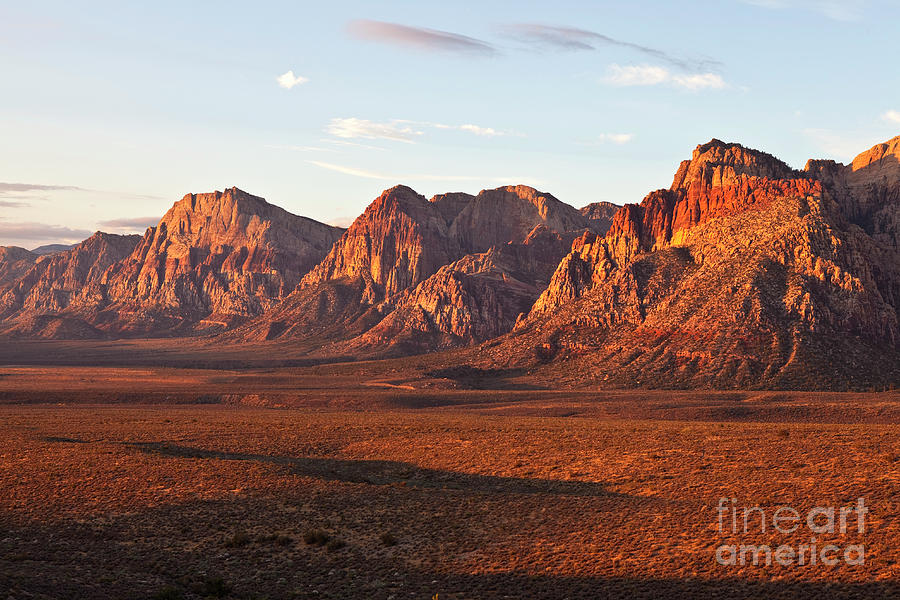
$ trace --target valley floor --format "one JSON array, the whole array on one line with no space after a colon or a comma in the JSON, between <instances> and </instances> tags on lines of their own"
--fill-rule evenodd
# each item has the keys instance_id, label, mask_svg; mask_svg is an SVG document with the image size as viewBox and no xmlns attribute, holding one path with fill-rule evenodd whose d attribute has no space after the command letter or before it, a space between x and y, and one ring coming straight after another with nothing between
<instances>
[{"instance_id":1,"label":"valley floor","mask_svg":"<svg viewBox=\"0 0 900 600\"><path fill-rule=\"evenodd\" d=\"M238 371L160 367L0 366L0 588L11 598L341 598L392 599L672 597L886 598L900 595L900 522L900 394L844 394L628 392L451 389L434 379L430 388L405 374L356 363L339 367L291 367ZM852 526L848 533L814 535L804 526L794 533L765 532L720 532L717 507L721 497L736 498L737 507L761 506L769 513L786 504L805 514L815 506L851 507L862 496L869 510L862 535ZM814 536L819 546L865 544L865 565L718 565L715 550L722 544L808 545Z\"/></svg>"}]
</instances>

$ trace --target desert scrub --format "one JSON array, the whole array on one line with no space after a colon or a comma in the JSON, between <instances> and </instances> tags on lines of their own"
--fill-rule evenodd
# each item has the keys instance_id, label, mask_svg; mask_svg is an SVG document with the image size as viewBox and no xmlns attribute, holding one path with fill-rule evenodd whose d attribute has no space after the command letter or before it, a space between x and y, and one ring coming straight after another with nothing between
<instances>
[{"instance_id":1,"label":"desert scrub","mask_svg":"<svg viewBox=\"0 0 900 600\"><path fill-rule=\"evenodd\" d=\"M379 538L383 545L388 546L393 546L397 545L398 541L394 535L393 536L390 532L386 532L381 534L380 538Z\"/></svg>"},{"instance_id":2,"label":"desert scrub","mask_svg":"<svg viewBox=\"0 0 900 600\"><path fill-rule=\"evenodd\" d=\"M237 548L245 546L249 544L251 540L250 536L244 532L237 532L232 536L225 540L224 545L227 548Z\"/></svg>"},{"instance_id":3,"label":"desert scrub","mask_svg":"<svg viewBox=\"0 0 900 600\"><path fill-rule=\"evenodd\" d=\"M330 541L330 536L324 531L320 529L313 529L305 532L303 536L304 542L309 545L313 545L320 546L324 545Z\"/></svg>"}]
</instances>

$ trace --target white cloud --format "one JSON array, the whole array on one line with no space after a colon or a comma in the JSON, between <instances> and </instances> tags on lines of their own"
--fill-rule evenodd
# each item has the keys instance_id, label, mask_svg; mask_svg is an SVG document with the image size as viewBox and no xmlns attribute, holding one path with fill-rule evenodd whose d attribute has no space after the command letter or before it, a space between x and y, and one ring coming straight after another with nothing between
<instances>
[{"instance_id":1,"label":"white cloud","mask_svg":"<svg viewBox=\"0 0 900 600\"><path fill-rule=\"evenodd\" d=\"M720 89L725 88L726 84L722 77L714 73L707 73L688 75L675 75L664 67L649 65L626 65L610 64L607 70L607 74L604 80L607 84L620 87L647 86L666 84L693 91L698 91L704 89Z\"/></svg>"},{"instance_id":2,"label":"white cloud","mask_svg":"<svg viewBox=\"0 0 900 600\"><path fill-rule=\"evenodd\" d=\"M617 134L607 133L603 133L598 136L598 142L610 142L616 144L621 145L625 144L629 142L633 139L633 134L629 134L621 133Z\"/></svg>"},{"instance_id":3,"label":"white cloud","mask_svg":"<svg viewBox=\"0 0 900 600\"><path fill-rule=\"evenodd\" d=\"M327 128L327 132L337 137L345 139L382 139L412 143L415 137L421 136L424 132L416 130L402 122L397 120L381 123L355 118L334 118Z\"/></svg>"},{"instance_id":4,"label":"white cloud","mask_svg":"<svg viewBox=\"0 0 900 600\"><path fill-rule=\"evenodd\" d=\"M396 119L381 123L357 118L334 118L325 130L329 133L341 139L380 139L413 143L415 139L425 134L425 129L462 131L482 137L494 137L510 135L522 135L513 132L500 130L490 127L485 127L473 124L453 125L442 123L415 121Z\"/></svg>"},{"instance_id":5,"label":"white cloud","mask_svg":"<svg viewBox=\"0 0 900 600\"><path fill-rule=\"evenodd\" d=\"M463 131L467 131L479 136L485 136L490 137L504 135L504 132L498 131L492 128L486 127L482 127L472 124L463 124L457 128Z\"/></svg>"},{"instance_id":6,"label":"white cloud","mask_svg":"<svg viewBox=\"0 0 900 600\"><path fill-rule=\"evenodd\" d=\"M306 84L310 80L302 76L296 76L292 70L289 71L277 77L276 80L278 82L279 86L285 89L290 89L298 85Z\"/></svg>"},{"instance_id":7,"label":"white cloud","mask_svg":"<svg viewBox=\"0 0 900 600\"><path fill-rule=\"evenodd\" d=\"M882 116L883 119L889 122L896 123L900 124L900 111L894 110L887 110Z\"/></svg>"},{"instance_id":8,"label":"white cloud","mask_svg":"<svg viewBox=\"0 0 900 600\"><path fill-rule=\"evenodd\" d=\"M721 89L727 86L721 76L711 73L687 75L673 77L672 82L676 85L689 90L714 89Z\"/></svg>"},{"instance_id":9,"label":"white cloud","mask_svg":"<svg viewBox=\"0 0 900 600\"><path fill-rule=\"evenodd\" d=\"M613 64L608 67L607 72L606 82L612 85L621 86L642 86L657 85L665 82L669 80L671 76L666 68L647 65L634 66L636 65L624 66Z\"/></svg>"}]
</instances>

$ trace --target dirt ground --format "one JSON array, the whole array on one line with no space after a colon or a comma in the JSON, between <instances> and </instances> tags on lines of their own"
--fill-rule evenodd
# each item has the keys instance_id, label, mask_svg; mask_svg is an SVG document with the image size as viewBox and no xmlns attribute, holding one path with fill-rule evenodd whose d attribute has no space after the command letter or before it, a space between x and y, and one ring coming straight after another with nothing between
<instances>
[{"instance_id":1,"label":"dirt ground","mask_svg":"<svg viewBox=\"0 0 900 600\"><path fill-rule=\"evenodd\" d=\"M610 393L458 389L432 381L431 387L354 366L343 371L313 368L239 372L149 368L21 367L0 370L0 598L438 598L802 598L900 597L900 522L900 398L895 394L823 394L630 392ZM865 530L814 534L805 525L792 534L750 527L749 533L720 531L719 498L735 498L737 507L761 506L770 515L781 505L805 514L814 507L848 507L865 498ZM721 565L715 558L721 544L803 545L813 538L819 546L865 545L864 565Z\"/></svg>"}]
</instances>

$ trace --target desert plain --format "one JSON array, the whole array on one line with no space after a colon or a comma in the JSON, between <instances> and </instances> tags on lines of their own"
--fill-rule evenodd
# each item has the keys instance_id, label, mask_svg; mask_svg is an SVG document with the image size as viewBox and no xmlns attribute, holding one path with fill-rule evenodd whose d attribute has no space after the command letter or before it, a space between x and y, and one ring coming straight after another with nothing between
<instances>
[{"instance_id":1,"label":"desert plain","mask_svg":"<svg viewBox=\"0 0 900 600\"><path fill-rule=\"evenodd\" d=\"M0 586L5 598L439 598L879 598L899 595L900 392L867 393L547 390L523 377L432 371L427 359L285 366L265 363L235 369L224 355L159 354L153 343L133 344L127 353L85 343L23 342L15 348L23 363L0 368ZM735 498L737 507L759 506L770 515L781 505L803 514L815 507L848 507L863 497L868 508L864 529L815 536L805 526L786 535L751 520L749 533L722 531L717 510L721 498ZM715 551L723 544L803 545L814 539L818 546L864 544L865 564L720 565Z\"/></svg>"}]
</instances>

